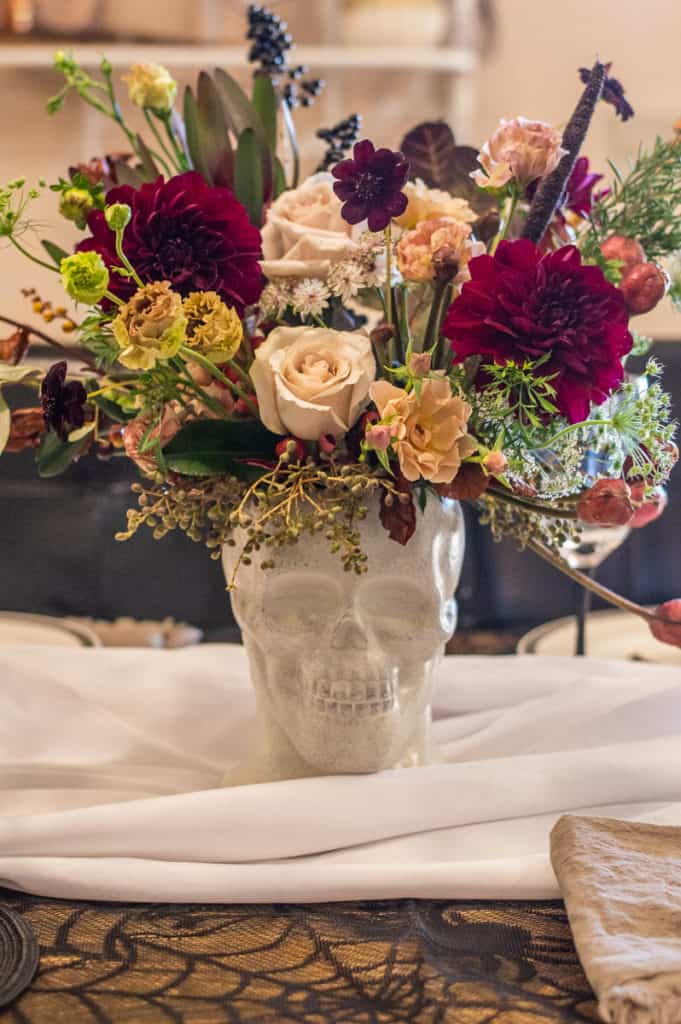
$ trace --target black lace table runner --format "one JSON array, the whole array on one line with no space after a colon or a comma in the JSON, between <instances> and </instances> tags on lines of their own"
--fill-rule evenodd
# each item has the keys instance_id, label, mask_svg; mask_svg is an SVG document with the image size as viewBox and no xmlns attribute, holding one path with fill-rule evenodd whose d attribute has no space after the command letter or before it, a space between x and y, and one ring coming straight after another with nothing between
<instances>
[{"instance_id":1,"label":"black lace table runner","mask_svg":"<svg viewBox=\"0 0 681 1024\"><path fill-rule=\"evenodd\" d=\"M35 979L14 1002L0 1010L1 1024L223 1024L507 1024L541 1024L551 1021L597 1021L595 1003L576 956L562 903L411 901L302 905L207 905L107 904L52 900L0 890L0 906L19 912L38 938L41 962Z\"/></svg>"}]
</instances>

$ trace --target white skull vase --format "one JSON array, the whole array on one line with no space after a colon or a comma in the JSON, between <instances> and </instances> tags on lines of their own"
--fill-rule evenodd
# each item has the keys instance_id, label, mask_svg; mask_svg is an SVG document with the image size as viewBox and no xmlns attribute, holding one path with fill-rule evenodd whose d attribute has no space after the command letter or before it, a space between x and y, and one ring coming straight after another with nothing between
<instances>
[{"instance_id":1,"label":"white skull vase","mask_svg":"<svg viewBox=\"0 0 681 1024\"><path fill-rule=\"evenodd\" d=\"M297 544L274 550L275 568L262 570L257 559L239 568L231 602L247 648L257 703L259 733L257 750L233 781L247 782L341 773L368 773L392 767L422 764L429 759L430 707L434 668L455 628L457 609L453 594L458 584L464 552L464 521L459 504L430 497L411 540L404 547L391 539L379 521L377 504L369 503L369 513L361 525L362 546L368 557L366 574L347 573L322 534L304 535ZM227 580L231 579L239 552L239 537L236 547L224 546L223 563Z\"/></svg>"}]
</instances>

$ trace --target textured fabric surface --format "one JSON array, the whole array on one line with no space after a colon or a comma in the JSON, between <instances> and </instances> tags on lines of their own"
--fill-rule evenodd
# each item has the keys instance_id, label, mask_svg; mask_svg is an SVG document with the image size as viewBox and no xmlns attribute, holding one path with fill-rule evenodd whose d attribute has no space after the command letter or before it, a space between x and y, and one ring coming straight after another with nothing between
<instances>
[{"instance_id":1,"label":"textured fabric surface","mask_svg":"<svg viewBox=\"0 0 681 1024\"><path fill-rule=\"evenodd\" d=\"M604 1020L618 1024L679 1024L681 1017L681 829L605 819L563 816L554 828L551 837L552 863L559 879L579 955L596 993Z\"/></svg>"},{"instance_id":2,"label":"textured fabric surface","mask_svg":"<svg viewBox=\"0 0 681 1024\"><path fill-rule=\"evenodd\" d=\"M170 902L309 902L397 898L452 899L551 898L560 895L547 852L549 830L565 811L681 825L681 682L677 668L559 658L447 658L439 672L433 710L438 763L362 776L331 776L245 786L225 785L235 763L247 757L253 741L254 709L242 648L207 645L176 651L110 649L61 651L47 648L0 649L0 885L61 898Z\"/></svg>"},{"instance_id":3,"label":"textured fabric surface","mask_svg":"<svg viewBox=\"0 0 681 1024\"><path fill-rule=\"evenodd\" d=\"M31 987L0 1016L2 1024L280 1024L540 1024L596 1021L595 1005L575 953L561 903L462 903L409 901L302 906L213 906L89 904L44 899L5 892L0 900L21 910L38 935L41 947L41 968Z\"/></svg>"}]
</instances>

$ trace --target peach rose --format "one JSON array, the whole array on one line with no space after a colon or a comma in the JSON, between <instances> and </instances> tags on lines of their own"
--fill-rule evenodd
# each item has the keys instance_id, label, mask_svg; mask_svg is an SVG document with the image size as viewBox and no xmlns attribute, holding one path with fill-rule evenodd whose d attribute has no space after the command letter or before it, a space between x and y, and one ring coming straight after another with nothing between
<instances>
[{"instance_id":1,"label":"peach rose","mask_svg":"<svg viewBox=\"0 0 681 1024\"><path fill-rule=\"evenodd\" d=\"M423 381L419 399L414 390L409 393L383 380L371 384L370 395L382 419L391 428L394 446L402 473L407 480L416 481L422 477L433 483L449 484L456 476L464 458L475 450L476 444L467 433L467 422L471 413L470 405L452 393L449 381L444 378L430 378Z\"/></svg>"},{"instance_id":2,"label":"peach rose","mask_svg":"<svg viewBox=\"0 0 681 1024\"><path fill-rule=\"evenodd\" d=\"M341 216L341 203L333 191L333 177L329 173L321 172L312 176L296 189L283 192L270 206L262 232L263 260L260 265L266 277L326 277L332 265L346 257L358 247L351 237L352 228Z\"/></svg>"},{"instance_id":3,"label":"peach rose","mask_svg":"<svg viewBox=\"0 0 681 1024\"><path fill-rule=\"evenodd\" d=\"M406 230L414 228L423 221L441 217L450 217L458 221L471 225L476 219L476 214L465 199L453 196L444 190L429 188L420 178L406 183L403 190L408 200L408 204L403 214L394 219L397 225Z\"/></svg>"},{"instance_id":4,"label":"peach rose","mask_svg":"<svg viewBox=\"0 0 681 1024\"><path fill-rule=\"evenodd\" d=\"M561 145L561 135L550 125L541 121L532 121L520 116L512 120L501 120L494 134L484 144L477 158L482 167L470 175L481 188L500 188L514 177L522 187L526 187L529 183L552 172L566 152Z\"/></svg>"},{"instance_id":5,"label":"peach rose","mask_svg":"<svg viewBox=\"0 0 681 1024\"><path fill-rule=\"evenodd\" d=\"M267 428L277 434L290 434L305 440L316 440L324 433L340 438L353 426L365 406L370 385L376 375L376 366L369 338L362 332L340 332L325 328L299 327L277 327L258 348L249 372L255 388L261 419Z\"/></svg>"},{"instance_id":6,"label":"peach rose","mask_svg":"<svg viewBox=\"0 0 681 1024\"><path fill-rule=\"evenodd\" d=\"M457 259L460 269L454 280L455 285L461 283L468 278L467 265L471 258L485 252L485 244L471 240L471 226L449 217L442 217L436 219L424 221L416 229L403 233L396 247L397 264L405 280L415 282L423 282L432 279L437 275L433 260L439 252L446 251L447 259Z\"/></svg>"},{"instance_id":7,"label":"peach rose","mask_svg":"<svg viewBox=\"0 0 681 1024\"><path fill-rule=\"evenodd\" d=\"M148 414L142 414L126 424L123 430L123 440L126 453L136 464L142 473L148 476L152 476L159 470L154 446L141 453L140 447L152 422ZM153 440L160 438L161 447L169 442L181 428L182 424L178 414L180 407L179 403L171 402L164 406L160 422L150 433L148 437Z\"/></svg>"}]
</instances>

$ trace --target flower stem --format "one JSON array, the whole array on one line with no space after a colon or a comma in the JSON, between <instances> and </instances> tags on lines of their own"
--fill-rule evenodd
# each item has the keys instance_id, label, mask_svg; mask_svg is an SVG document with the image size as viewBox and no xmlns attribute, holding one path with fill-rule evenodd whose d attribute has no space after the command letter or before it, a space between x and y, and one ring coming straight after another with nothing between
<instances>
[{"instance_id":1,"label":"flower stem","mask_svg":"<svg viewBox=\"0 0 681 1024\"><path fill-rule=\"evenodd\" d=\"M533 511L537 514L543 516L561 519L578 519L576 510L534 501L501 489L491 485L488 490L496 499L525 508L529 511Z\"/></svg>"},{"instance_id":2,"label":"flower stem","mask_svg":"<svg viewBox=\"0 0 681 1024\"><path fill-rule=\"evenodd\" d=\"M518 202L519 196L518 190L514 187L505 204L504 215L498 231L491 244L489 250L489 255L494 255L499 244L507 235Z\"/></svg>"},{"instance_id":3,"label":"flower stem","mask_svg":"<svg viewBox=\"0 0 681 1024\"><path fill-rule=\"evenodd\" d=\"M389 222L385 229L386 272L385 299L386 321L387 325L392 325L392 318L393 314L392 307L392 289L391 285L392 273L392 251L391 222Z\"/></svg>"},{"instance_id":4,"label":"flower stem","mask_svg":"<svg viewBox=\"0 0 681 1024\"><path fill-rule=\"evenodd\" d=\"M108 290L104 293L104 297L105 297L116 305L120 307L124 304L122 299L110 291Z\"/></svg>"},{"instance_id":5,"label":"flower stem","mask_svg":"<svg viewBox=\"0 0 681 1024\"><path fill-rule=\"evenodd\" d=\"M242 400L251 413L257 418L258 416L258 409L250 398L243 390L240 386L233 382L210 360L189 346L183 345L180 349L180 354L189 361L196 362L205 369L216 379L225 385L232 393L238 399Z\"/></svg>"},{"instance_id":6,"label":"flower stem","mask_svg":"<svg viewBox=\"0 0 681 1024\"><path fill-rule=\"evenodd\" d=\"M436 277L432 304L425 334L424 351L433 350L432 368L436 370L441 368L440 364L445 354L441 351L441 324L444 312L449 304L452 289L451 281L445 278L437 279Z\"/></svg>"},{"instance_id":7,"label":"flower stem","mask_svg":"<svg viewBox=\"0 0 681 1024\"><path fill-rule=\"evenodd\" d=\"M124 267L128 272L139 288L143 287L143 283L141 279L123 251L123 241L124 229L118 229L115 233L115 247L117 255Z\"/></svg>"},{"instance_id":8,"label":"flower stem","mask_svg":"<svg viewBox=\"0 0 681 1024\"><path fill-rule=\"evenodd\" d=\"M177 160L180 172L190 169L190 165L184 147L179 145L177 136L173 130L171 120L171 112L169 111L161 117Z\"/></svg>"},{"instance_id":9,"label":"flower stem","mask_svg":"<svg viewBox=\"0 0 681 1024\"><path fill-rule=\"evenodd\" d=\"M530 449L532 452L544 449L549 449L559 440L563 437L577 430L594 426L613 426L613 420L586 420L581 422L573 424L563 429L548 441L537 448Z\"/></svg>"},{"instance_id":10,"label":"flower stem","mask_svg":"<svg viewBox=\"0 0 681 1024\"><path fill-rule=\"evenodd\" d=\"M158 129L152 119L148 109L145 108L143 112L145 119L157 142L160 148L159 158L166 173L172 178L176 156L169 151L165 142Z\"/></svg>"},{"instance_id":11,"label":"flower stem","mask_svg":"<svg viewBox=\"0 0 681 1024\"><path fill-rule=\"evenodd\" d=\"M97 375L103 373L90 358L90 357L65 345L38 329L8 317L4 315L0 315L0 322L6 323L18 329L34 335L46 343L62 352L70 358L75 356Z\"/></svg>"},{"instance_id":12,"label":"flower stem","mask_svg":"<svg viewBox=\"0 0 681 1024\"><path fill-rule=\"evenodd\" d=\"M55 273L59 273L58 268L53 264L43 260L31 253L20 244L13 235L8 235L11 244L25 257L34 263Z\"/></svg>"}]
</instances>

